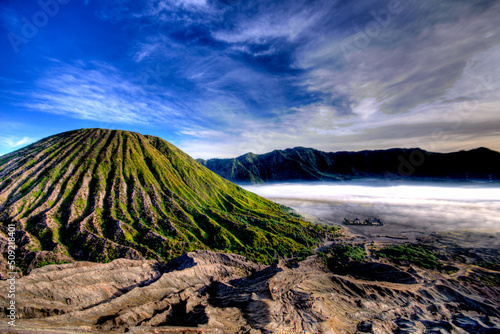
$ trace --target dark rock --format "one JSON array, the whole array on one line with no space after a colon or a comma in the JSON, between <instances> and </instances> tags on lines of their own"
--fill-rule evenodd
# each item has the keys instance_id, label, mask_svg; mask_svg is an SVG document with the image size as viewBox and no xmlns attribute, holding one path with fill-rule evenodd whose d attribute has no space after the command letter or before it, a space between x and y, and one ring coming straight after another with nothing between
<instances>
[{"instance_id":1,"label":"dark rock","mask_svg":"<svg viewBox=\"0 0 500 334\"><path fill-rule=\"evenodd\" d=\"M349 263L347 267L343 273L351 275L357 278L374 281L382 281L403 284L414 284L418 283L414 276L407 272L399 269L391 265L371 262L369 263L364 263L352 262L354 263Z\"/></svg>"}]
</instances>

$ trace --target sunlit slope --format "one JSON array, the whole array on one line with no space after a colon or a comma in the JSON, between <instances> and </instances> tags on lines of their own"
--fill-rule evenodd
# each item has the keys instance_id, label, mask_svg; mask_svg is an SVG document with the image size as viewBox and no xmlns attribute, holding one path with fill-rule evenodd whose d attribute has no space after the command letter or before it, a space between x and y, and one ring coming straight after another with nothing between
<instances>
[{"instance_id":1,"label":"sunlit slope","mask_svg":"<svg viewBox=\"0 0 500 334\"><path fill-rule=\"evenodd\" d=\"M289 213L285 207L264 199L221 178L169 143L159 138L120 130L84 129L52 136L10 154L0 157L0 219L4 228L8 222L15 222L23 232L24 251L48 251L66 253L74 258L104 261L119 257L168 259L187 251L199 248L206 248L236 252L266 261L272 256L289 254L311 246L324 234L323 228L312 225Z\"/></svg>"}]
</instances>

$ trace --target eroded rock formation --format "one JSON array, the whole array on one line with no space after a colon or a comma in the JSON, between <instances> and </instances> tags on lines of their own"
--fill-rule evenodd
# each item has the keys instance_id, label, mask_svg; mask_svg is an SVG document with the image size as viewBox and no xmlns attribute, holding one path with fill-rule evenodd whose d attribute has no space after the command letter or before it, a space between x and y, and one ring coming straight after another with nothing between
<instances>
[{"instance_id":1,"label":"eroded rock formation","mask_svg":"<svg viewBox=\"0 0 500 334\"><path fill-rule=\"evenodd\" d=\"M500 329L499 309L500 287L466 283L456 275L480 275L485 269L464 270L451 276L417 268L406 270L401 283L384 281L384 275L373 275L364 279L331 273L313 256L290 268L282 263L270 266L256 264L238 255L196 250L177 258L167 265L152 261L120 259L104 264L85 262L44 266L17 281L17 310L19 317L16 328L21 333L37 333L42 330L100 333L105 332L154 333L197 333L201 330L205 333L279 333L283 332L334 333L498 333ZM5 290L7 282L1 281L0 290ZM7 330L5 322L0 325L0 332Z\"/></svg>"}]
</instances>

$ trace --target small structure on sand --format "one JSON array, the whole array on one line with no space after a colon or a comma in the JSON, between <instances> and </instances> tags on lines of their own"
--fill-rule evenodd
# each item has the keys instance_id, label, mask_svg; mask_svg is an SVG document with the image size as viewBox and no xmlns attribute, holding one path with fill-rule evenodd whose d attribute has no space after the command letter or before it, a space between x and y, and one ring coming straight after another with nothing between
<instances>
[{"instance_id":1,"label":"small structure on sand","mask_svg":"<svg viewBox=\"0 0 500 334\"><path fill-rule=\"evenodd\" d=\"M378 218L374 218L368 218L364 220L363 221L357 218L356 218L353 220L349 220L346 218L344 218L344 224L347 225L369 226L380 226L384 225L382 221Z\"/></svg>"}]
</instances>

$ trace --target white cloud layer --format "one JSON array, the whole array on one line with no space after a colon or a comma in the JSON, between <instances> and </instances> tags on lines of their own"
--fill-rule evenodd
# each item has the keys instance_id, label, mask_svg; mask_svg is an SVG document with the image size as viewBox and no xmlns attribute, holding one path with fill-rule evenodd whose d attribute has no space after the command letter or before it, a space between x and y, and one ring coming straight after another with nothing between
<instances>
[{"instance_id":1,"label":"white cloud layer","mask_svg":"<svg viewBox=\"0 0 500 334\"><path fill-rule=\"evenodd\" d=\"M244 186L244 188L265 197L295 208L300 213L312 216L324 222L341 224L344 217L351 219L358 218L363 219L376 216L382 219L387 224L382 228L363 228L370 233L377 234L397 234L401 232L416 231L426 232L433 231L456 231L465 230L481 232L500 232L500 218L497 213L500 209L500 189L498 185L486 184L470 184L460 183L443 185L438 183L405 183L394 181L354 181L346 183L323 183ZM359 230L363 231L361 226Z\"/></svg>"}]
</instances>

